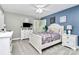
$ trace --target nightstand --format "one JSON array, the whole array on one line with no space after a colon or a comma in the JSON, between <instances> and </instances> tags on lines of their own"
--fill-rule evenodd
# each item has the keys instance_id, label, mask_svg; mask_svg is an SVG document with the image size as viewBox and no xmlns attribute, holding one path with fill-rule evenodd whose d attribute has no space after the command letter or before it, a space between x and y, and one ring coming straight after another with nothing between
<instances>
[{"instance_id":1,"label":"nightstand","mask_svg":"<svg viewBox=\"0 0 79 59\"><path fill-rule=\"evenodd\" d=\"M62 37L62 45L65 46L72 48L74 50L76 50L78 46L78 42L77 44L78 40L78 36L76 35L71 35L63 34Z\"/></svg>"}]
</instances>

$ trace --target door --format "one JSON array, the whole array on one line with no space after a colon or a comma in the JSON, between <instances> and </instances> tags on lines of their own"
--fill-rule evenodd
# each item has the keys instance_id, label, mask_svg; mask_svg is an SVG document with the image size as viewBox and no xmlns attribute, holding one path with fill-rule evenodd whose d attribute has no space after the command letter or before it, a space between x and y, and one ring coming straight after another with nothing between
<instances>
[{"instance_id":1,"label":"door","mask_svg":"<svg viewBox=\"0 0 79 59\"><path fill-rule=\"evenodd\" d=\"M44 27L46 26L46 19L42 20L34 20L33 27L33 31L36 32L41 32L45 31Z\"/></svg>"},{"instance_id":2,"label":"door","mask_svg":"<svg viewBox=\"0 0 79 59\"><path fill-rule=\"evenodd\" d=\"M33 31L35 32L39 32L40 30L39 25L40 27L40 20L34 20L33 27Z\"/></svg>"}]
</instances>

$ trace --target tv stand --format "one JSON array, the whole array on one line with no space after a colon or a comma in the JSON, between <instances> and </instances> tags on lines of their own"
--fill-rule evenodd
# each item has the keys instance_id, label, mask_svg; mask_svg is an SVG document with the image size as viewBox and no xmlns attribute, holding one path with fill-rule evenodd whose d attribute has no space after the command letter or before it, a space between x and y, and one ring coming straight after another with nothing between
<instances>
[{"instance_id":1,"label":"tv stand","mask_svg":"<svg viewBox=\"0 0 79 59\"><path fill-rule=\"evenodd\" d=\"M32 28L30 27L22 27L21 30L21 40L25 39L29 39L30 34L33 32Z\"/></svg>"}]
</instances>

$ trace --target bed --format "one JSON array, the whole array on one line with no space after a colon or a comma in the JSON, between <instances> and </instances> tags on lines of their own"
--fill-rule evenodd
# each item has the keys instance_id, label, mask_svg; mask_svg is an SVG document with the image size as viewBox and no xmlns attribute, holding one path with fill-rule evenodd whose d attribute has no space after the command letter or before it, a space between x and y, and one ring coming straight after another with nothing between
<instances>
[{"instance_id":1,"label":"bed","mask_svg":"<svg viewBox=\"0 0 79 59\"><path fill-rule=\"evenodd\" d=\"M29 42L40 54L42 54L42 50L46 48L61 42L62 32L63 34L64 27L58 24L52 24L48 27L48 31L46 32L35 33L31 33L30 37Z\"/></svg>"}]
</instances>

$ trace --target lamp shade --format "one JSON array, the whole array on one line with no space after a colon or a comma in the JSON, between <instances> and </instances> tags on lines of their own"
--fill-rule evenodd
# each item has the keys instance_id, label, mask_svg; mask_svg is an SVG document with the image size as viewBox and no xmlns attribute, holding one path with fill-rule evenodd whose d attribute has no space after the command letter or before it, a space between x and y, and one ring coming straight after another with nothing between
<instances>
[{"instance_id":1,"label":"lamp shade","mask_svg":"<svg viewBox=\"0 0 79 59\"><path fill-rule=\"evenodd\" d=\"M67 30L72 30L72 25L67 25Z\"/></svg>"}]
</instances>

